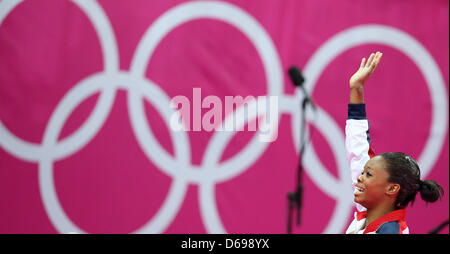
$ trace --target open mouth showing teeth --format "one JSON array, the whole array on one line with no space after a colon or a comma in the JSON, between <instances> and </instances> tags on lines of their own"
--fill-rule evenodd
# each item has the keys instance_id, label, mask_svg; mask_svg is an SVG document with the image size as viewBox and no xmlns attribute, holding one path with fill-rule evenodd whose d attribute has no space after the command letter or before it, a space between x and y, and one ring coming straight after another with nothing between
<instances>
[{"instance_id":1,"label":"open mouth showing teeth","mask_svg":"<svg viewBox=\"0 0 450 254\"><path fill-rule=\"evenodd\" d=\"M364 192L364 189L357 187L355 187L354 195L355 194L360 194Z\"/></svg>"}]
</instances>

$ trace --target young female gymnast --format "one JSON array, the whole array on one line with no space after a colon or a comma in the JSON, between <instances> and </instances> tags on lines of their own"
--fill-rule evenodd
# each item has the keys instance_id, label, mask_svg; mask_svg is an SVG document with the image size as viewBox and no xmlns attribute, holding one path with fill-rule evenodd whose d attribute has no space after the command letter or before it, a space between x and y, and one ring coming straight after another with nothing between
<instances>
[{"instance_id":1,"label":"young female gymnast","mask_svg":"<svg viewBox=\"0 0 450 254\"><path fill-rule=\"evenodd\" d=\"M368 60L364 58L358 71L350 79L350 102L348 108L348 119L346 123L346 149L351 171L352 182L354 189L354 200L359 211L355 213L355 217L345 233L350 234L376 233L383 234L408 234L409 230L405 220L405 210L409 203L414 203L416 194L420 193L422 199L427 202L436 202L443 194L443 188L434 181L429 180L421 181L420 176L420 170L418 165L411 156L398 152L381 154L376 157L370 145L369 130L369 123L366 117L364 97L364 86L380 63L383 53L371 54Z\"/></svg>"}]
</instances>

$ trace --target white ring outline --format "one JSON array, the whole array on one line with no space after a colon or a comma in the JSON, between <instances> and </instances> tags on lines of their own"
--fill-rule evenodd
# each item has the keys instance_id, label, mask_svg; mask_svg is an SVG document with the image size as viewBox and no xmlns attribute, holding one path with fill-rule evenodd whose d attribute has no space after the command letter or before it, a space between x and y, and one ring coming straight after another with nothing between
<instances>
[{"instance_id":1,"label":"white ring outline","mask_svg":"<svg viewBox=\"0 0 450 254\"><path fill-rule=\"evenodd\" d=\"M432 116L430 134L424 149L419 157L418 162L421 168L422 175L425 177L429 172L436 161L440 154L435 152L436 148L442 149L448 126L448 102L447 93L443 76L437 64L431 55L422 44L408 34L398 29L389 26L379 25L359 25L343 31L334 36L321 46L310 60L305 68L305 74L309 77L305 84L306 89L311 92L324 68L341 53L351 48L364 44L375 43L389 46L398 50L406 55L414 62L421 72L424 77L430 93L432 106ZM432 133L437 138L431 139Z\"/></svg>"},{"instance_id":2,"label":"white ring outline","mask_svg":"<svg viewBox=\"0 0 450 254\"><path fill-rule=\"evenodd\" d=\"M76 90L82 90L89 87L90 95L107 88L112 89L124 89L128 91L135 89L139 89L139 93L144 94L145 98L151 101L163 101L163 103L154 103L162 114L167 123L170 119L171 109L163 106L169 103L169 99L156 85L152 85L150 81L133 79L127 74L110 75L101 73L103 74L94 75L84 80L73 89ZM45 158L40 160L39 169L39 174L41 190L43 201L49 215L56 228L61 232L74 232L85 233L82 229L78 228L68 217L64 212L58 200L54 185L53 175L52 158ZM157 233L163 231L172 221L184 199L185 194L187 190L187 183L182 179L174 178L168 196L157 213L154 215L153 219L137 230L133 233ZM45 133L53 133L52 137L46 138L46 142L56 142L56 140L51 138L57 137L60 130ZM66 111L72 111L83 101L80 99L73 104L72 108L65 108ZM137 86L135 82L145 83L145 86ZM169 161L169 166L177 166L173 161ZM68 94L81 94L73 92ZM175 151L176 156L178 151Z\"/></svg>"},{"instance_id":3,"label":"white ring outline","mask_svg":"<svg viewBox=\"0 0 450 254\"><path fill-rule=\"evenodd\" d=\"M108 22L105 22L106 16L100 7L94 2L90 1L72 0L87 16L91 21L99 37L103 55L103 59L105 66L105 72L112 73L118 70L119 62L115 38L112 33L112 29ZM76 130L72 135L60 141L60 144L51 149L56 149L58 154L55 158L61 159L74 152L84 146L95 133L91 131L103 123L95 119L101 116L103 112L109 112L116 91L107 89L100 96L92 114L88 118L85 125ZM47 145L39 145L29 142L24 141L7 130L0 120L0 137L1 135L0 144L6 150L15 156L29 162L38 162L44 156L48 156L49 153ZM0 25L4 18L22 1L6 0L0 3L4 5L0 9ZM49 125L56 125L55 116L59 116L58 109L53 112L54 117L49 120ZM65 101L70 105L71 101ZM60 109L62 105L58 105Z\"/></svg>"},{"instance_id":4,"label":"white ring outline","mask_svg":"<svg viewBox=\"0 0 450 254\"><path fill-rule=\"evenodd\" d=\"M106 63L104 74L94 74L74 86L62 99L53 113L45 131L42 145L38 146L21 140L6 130L0 122L0 134L5 137L6 144L1 143L6 150L19 158L39 163L39 184L44 207L52 223L59 232L76 232L83 233L83 230L77 227L64 212L58 200L55 189L52 171L52 160L62 159L77 151L83 146L99 131L107 117L114 102L115 92L118 87L117 81L125 79L118 71L118 53L115 38L112 33L112 29L105 14L96 1L90 1L74 0L73 2L85 13L92 23L98 34ZM171 210L172 207L179 207L184 197L186 189L186 183L175 178L168 195L161 208L154 217L158 220L152 220L136 232L139 233L150 233L164 230L172 220L178 209ZM64 112L77 107L82 100L83 96L87 97L101 90L101 94L93 111L84 124L70 136L57 143L57 139L65 121L69 115ZM167 103L160 103L156 105L168 105L168 98L158 87L147 81L146 86L140 88L145 95L150 98L156 94L156 100L166 99ZM0 22L11 11L23 1L7 1L1 2L5 8L0 8L4 12L0 12ZM34 153L23 156L20 152L20 148ZM128 77L123 83L132 84L137 81ZM171 113L166 110L165 115L167 120ZM125 85L124 89L131 89ZM19 146L14 147L17 143Z\"/></svg>"},{"instance_id":5,"label":"white ring outline","mask_svg":"<svg viewBox=\"0 0 450 254\"><path fill-rule=\"evenodd\" d=\"M274 45L270 37L255 19L239 8L224 2L196 1L181 4L166 12L152 24L146 32L138 45L136 52L131 65L131 75L136 76L144 76L148 64L157 46L174 28L192 20L208 18L220 20L240 30L252 43L256 48L261 58L266 74L269 95L276 96L281 96L283 88L283 75L280 61ZM187 167L184 165L185 168L180 168L176 171L166 171L167 174L172 176L179 175L181 171L183 176L193 182L198 182L207 175L210 177L214 176L207 172L209 167L203 167L197 168L193 166ZM142 147L148 156L152 157L156 160L159 158L152 154L151 147L144 144L150 144L151 140L141 134L146 132L135 132L145 147ZM141 101L132 91L129 96L130 107L138 111L142 111L143 105L134 105ZM160 154L167 157L162 150ZM216 132L215 134L219 135L223 132ZM183 152L190 155L187 150Z\"/></svg>"},{"instance_id":6,"label":"white ring outline","mask_svg":"<svg viewBox=\"0 0 450 254\"><path fill-rule=\"evenodd\" d=\"M173 28L191 20L203 18L211 18L220 20L237 28L246 35L256 48L262 60L266 73L266 77L268 84L268 94L274 96L281 96L283 88L283 78L281 64L278 54L270 37L254 18L239 8L223 2L213 2L198 1L181 4L168 11L155 21L144 35L139 44L131 65L131 72L133 76L143 76L149 61L154 51L161 41ZM195 169L191 164L191 168L179 168L177 174L183 171L185 177L194 182L201 183L199 190L201 215L208 232L221 233L225 232L217 211L216 202L213 204L208 201L214 196L214 188L213 183L217 177L208 172L209 166L203 163L201 169ZM138 135L137 139L141 141L143 149L148 156L153 156L149 146L144 146L152 141L140 134L146 133L149 131L133 132ZM231 137L223 132L216 132L213 137L211 143L215 144L215 140L223 141L225 145ZM129 103L135 104L140 101L136 95L131 92L128 99ZM222 170L214 172L226 172L225 175L237 175L236 171L241 171L246 169L242 168L239 170L228 171ZM142 111L142 103L140 107L136 105L130 105L132 109ZM246 147L246 151L256 146L254 141L251 145ZM207 151L203 160L210 161ZM165 172L175 177L175 172ZM263 152L267 145L258 151ZM206 151L211 150L209 144ZM214 179L207 179L212 176Z\"/></svg>"}]
</instances>

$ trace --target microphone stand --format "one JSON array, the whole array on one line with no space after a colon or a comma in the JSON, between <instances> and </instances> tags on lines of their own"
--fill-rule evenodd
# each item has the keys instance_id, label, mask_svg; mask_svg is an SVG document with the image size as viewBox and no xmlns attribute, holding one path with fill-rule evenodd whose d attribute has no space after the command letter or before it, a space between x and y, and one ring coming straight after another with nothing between
<instances>
[{"instance_id":1,"label":"microphone stand","mask_svg":"<svg viewBox=\"0 0 450 254\"><path fill-rule=\"evenodd\" d=\"M303 101L301 105L302 115L301 119L300 146L298 166L297 175L297 183L295 192L289 192L287 196L288 196L288 210L287 233L292 235L292 217L295 208L297 211L297 226L299 226L301 222L301 213L303 190L302 180L303 170L303 157L306 146L305 136L306 116L306 108L309 103L315 111L315 106L313 102L310 98L306 90L303 85L304 79L300 71L297 67L293 67L289 69L289 74L294 84L302 89L304 96Z\"/></svg>"},{"instance_id":2,"label":"microphone stand","mask_svg":"<svg viewBox=\"0 0 450 254\"><path fill-rule=\"evenodd\" d=\"M311 101L305 92L305 96L302 103L301 107L302 111L301 124L300 129L301 127L300 140L300 147L298 164L297 173L297 179L296 188L295 192L288 192L288 212L287 233L292 235L292 222L293 210L296 209L297 211L297 218L296 222L297 226L301 224L301 216L302 198L303 190L302 177L304 169L303 166L303 157L306 143L304 138L305 134L306 112L306 108L307 104Z\"/></svg>"}]
</instances>

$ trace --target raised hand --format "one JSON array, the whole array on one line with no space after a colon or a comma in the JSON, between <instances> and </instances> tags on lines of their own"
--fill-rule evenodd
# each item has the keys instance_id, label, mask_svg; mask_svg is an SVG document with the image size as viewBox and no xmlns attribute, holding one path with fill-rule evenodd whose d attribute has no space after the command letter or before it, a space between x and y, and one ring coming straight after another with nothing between
<instances>
[{"instance_id":1,"label":"raised hand","mask_svg":"<svg viewBox=\"0 0 450 254\"><path fill-rule=\"evenodd\" d=\"M350 87L351 89L356 88L362 88L367 80L371 77L380 63L383 54L380 52L375 53L372 53L366 63L366 58L363 58L359 69L351 78L350 81Z\"/></svg>"},{"instance_id":2,"label":"raised hand","mask_svg":"<svg viewBox=\"0 0 450 254\"><path fill-rule=\"evenodd\" d=\"M366 82L374 73L376 69L380 63L383 55L380 51L376 53L372 53L366 62L366 58L363 58L359 69L350 79L350 104L357 104L364 103L364 86Z\"/></svg>"}]
</instances>

